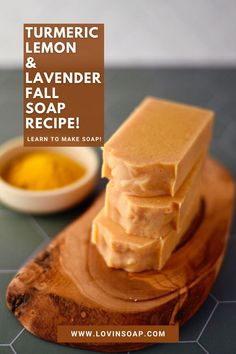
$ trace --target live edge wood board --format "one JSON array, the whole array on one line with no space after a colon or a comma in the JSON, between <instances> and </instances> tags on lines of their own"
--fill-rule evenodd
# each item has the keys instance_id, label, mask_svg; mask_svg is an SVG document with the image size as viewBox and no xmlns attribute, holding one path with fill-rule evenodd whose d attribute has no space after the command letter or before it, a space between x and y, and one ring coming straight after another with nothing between
<instances>
[{"instance_id":1,"label":"live edge wood board","mask_svg":"<svg viewBox=\"0 0 236 354\"><path fill-rule=\"evenodd\" d=\"M209 159L205 166L202 191L203 205L202 215L198 219L198 225L192 230L191 234L173 254L162 271L156 272L129 273L108 268L90 241L91 225L93 219L104 203L104 195L100 196L86 213L59 234L46 248L20 270L10 283L7 292L7 305L25 328L35 335L47 340L57 342L57 324L98 325L114 324L125 325L166 324L184 323L197 311L206 298L216 277L222 262L227 242L233 207L234 191L234 183L228 172L218 163ZM114 352L132 350L141 348L146 345L141 343L113 344L95 344L78 344L79 347L100 351Z\"/></svg>"}]
</instances>

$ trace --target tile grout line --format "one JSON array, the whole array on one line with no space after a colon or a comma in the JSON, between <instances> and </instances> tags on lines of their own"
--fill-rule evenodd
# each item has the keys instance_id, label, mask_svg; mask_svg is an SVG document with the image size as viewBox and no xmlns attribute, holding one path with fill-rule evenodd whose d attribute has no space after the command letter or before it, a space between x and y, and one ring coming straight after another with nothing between
<instances>
[{"instance_id":1,"label":"tile grout line","mask_svg":"<svg viewBox=\"0 0 236 354\"><path fill-rule=\"evenodd\" d=\"M14 354L18 354L17 353L15 349L11 343L10 345L9 345L11 349Z\"/></svg>"},{"instance_id":2,"label":"tile grout line","mask_svg":"<svg viewBox=\"0 0 236 354\"><path fill-rule=\"evenodd\" d=\"M44 249L44 247L48 244L48 240L47 239L43 239L45 240L41 240L43 241L32 251L28 257L26 257L26 258L20 266L19 269L20 269L26 265L37 253Z\"/></svg>"},{"instance_id":3,"label":"tile grout line","mask_svg":"<svg viewBox=\"0 0 236 354\"><path fill-rule=\"evenodd\" d=\"M198 344L199 340L207 326L211 319L215 311L218 306L219 303L216 303L206 322L205 323L205 324L199 334L196 341L197 341Z\"/></svg>"},{"instance_id":4,"label":"tile grout line","mask_svg":"<svg viewBox=\"0 0 236 354\"><path fill-rule=\"evenodd\" d=\"M221 302L215 297L217 296L215 296L211 293L209 295L215 302L216 300L216 304L217 303Z\"/></svg>"},{"instance_id":5,"label":"tile grout line","mask_svg":"<svg viewBox=\"0 0 236 354\"><path fill-rule=\"evenodd\" d=\"M202 349L206 354L210 354L207 350L201 343L197 342L198 345L201 349L202 347Z\"/></svg>"},{"instance_id":6,"label":"tile grout line","mask_svg":"<svg viewBox=\"0 0 236 354\"><path fill-rule=\"evenodd\" d=\"M20 332L16 335L10 343L11 347L12 346L14 342L18 339L23 332L24 332L25 328L22 328Z\"/></svg>"},{"instance_id":7,"label":"tile grout line","mask_svg":"<svg viewBox=\"0 0 236 354\"><path fill-rule=\"evenodd\" d=\"M38 230L44 239L50 240L50 238L43 228L40 226L36 219L32 216L31 217L31 221L33 225L36 229L37 230Z\"/></svg>"}]
</instances>

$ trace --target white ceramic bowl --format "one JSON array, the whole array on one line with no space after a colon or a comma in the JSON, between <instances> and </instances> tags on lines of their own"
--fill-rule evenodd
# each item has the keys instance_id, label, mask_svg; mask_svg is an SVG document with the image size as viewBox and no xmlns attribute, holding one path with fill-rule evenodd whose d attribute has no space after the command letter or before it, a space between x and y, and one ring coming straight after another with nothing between
<instances>
[{"instance_id":1,"label":"white ceramic bowl","mask_svg":"<svg viewBox=\"0 0 236 354\"><path fill-rule=\"evenodd\" d=\"M70 207L79 202L87 196L95 186L97 180L99 164L99 160L97 155L93 148L89 147L23 147L23 137L12 139L0 146L0 201L11 208L12 208L22 212L38 214L47 213L51 213L60 211ZM30 191L17 188L9 184L1 178L1 168L9 161L22 153L39 150L54 151L63 154L84 165L86 169L85 175L79 180L64 187L52 190L42 191Z\"/></svg>"}]
</instances>

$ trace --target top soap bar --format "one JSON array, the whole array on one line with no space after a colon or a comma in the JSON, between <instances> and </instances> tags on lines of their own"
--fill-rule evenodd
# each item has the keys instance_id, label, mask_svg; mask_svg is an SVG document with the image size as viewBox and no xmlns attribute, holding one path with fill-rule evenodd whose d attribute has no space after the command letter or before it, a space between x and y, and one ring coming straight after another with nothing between
<instances>
[{"instance_id":1,"label":"top soap bar","mask_svg":"<svg viewBox=\"0 0 236 354\"><path fill-rule=\"evenodd\" d=\"M143 196L148 196L169 195L174 196L200 156L207 152L212 130L214 112L200 108L149 97L145 99L113 135L104 146L103 151L103 161L102 176L112 179L120 189L132 195Z\"/></svg>"}]
</instances>

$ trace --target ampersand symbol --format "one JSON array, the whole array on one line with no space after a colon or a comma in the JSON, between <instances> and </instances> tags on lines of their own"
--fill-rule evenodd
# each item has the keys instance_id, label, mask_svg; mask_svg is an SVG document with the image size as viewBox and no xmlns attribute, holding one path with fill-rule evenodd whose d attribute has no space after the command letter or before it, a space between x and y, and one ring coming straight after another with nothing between
<instances>
[{"instance_id":1,"label":"ampersand symbol","mask_svg":"<svg viewBox=\"0 0 236 354\"><path fill-rule=\"evenodd\" d=\"M26 68L30 69L28 68L36 68L36 63L34 62L34 58L33 57L29 57L28 59L27 57Z\"/></svg>"}]
</instances>

